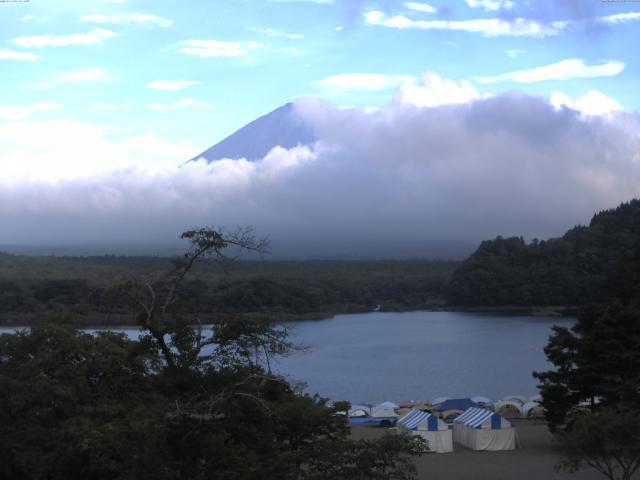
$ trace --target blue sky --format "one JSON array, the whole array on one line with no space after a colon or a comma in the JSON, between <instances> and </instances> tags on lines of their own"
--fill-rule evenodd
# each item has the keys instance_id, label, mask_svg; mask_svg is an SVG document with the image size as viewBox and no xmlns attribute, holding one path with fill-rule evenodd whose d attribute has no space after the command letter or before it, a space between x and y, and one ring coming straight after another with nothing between
<instances>
[{"instance_id":1,"label":"blue sky","mask_svg":"<svg viewBox=\"0 0 640 480\"><path fill-rule=\"evenodd\" d=\"M40 105L28 118L37 120L60 118L117 126L123 135L150 132L168 140L194 144L194 150L212 144L252 119L300 96L318 96L340 105L378 107L387 104L398 85L431 71L449 80L468 80L481 92L498 92L514 89L547 95L559 90L574 98L594 89L614 99L626 109L640 109L636 86L640 75L636 49L640 35L640 5L630 2L575 1L573 8L563 8L561 2L502 2L490 0L433 2L223 0L209 1L105 1L33 0L27 3L3 3L0 7L0 62L1 104L4 108ZM502 77L489 84L487 78L551 65L573 59L584 63L568 70L564 79L553 79L554 70L529 83ZM350 79L347 74L368 74ZM474 27L472 21L488 22Z\"/></svg>"},{"instance_id":2,"label":"blue sky","mask_svg":"<svg viewBox=\"0 0 640 480\"><path fill-rule=\"evenodd\" d=\"M410 243L430 239L476 239L499 235L555 236L599 210L640 195L640 107L639 84L640 2L577 0L568 1L464 0L413 2L394 0L95 0L32 0L0 3L0 201L0 244L29 242L46 223L54 241L62 242L72 230L76 241L120 241L175 238L176 233L195 224L253 224L281 238L319 237L334 231L358 244L363 236L383 239L386 234ZM276 150L258 162L224 161L178 168L182 163L259 116L295 99L298 113L313 126L320 140L316 145Z\"/></svg>"}]
</instances>

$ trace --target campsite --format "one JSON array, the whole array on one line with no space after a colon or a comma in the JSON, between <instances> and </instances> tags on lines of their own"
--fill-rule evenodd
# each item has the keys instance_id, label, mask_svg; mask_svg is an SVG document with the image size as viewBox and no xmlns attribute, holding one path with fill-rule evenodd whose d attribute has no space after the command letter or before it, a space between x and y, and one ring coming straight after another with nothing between
<instances>
[{"instance_id":1,"label":"campsite","mask_svg":"<svg viewBox=\"0 0 640 480\"><path fill-rule=\"evenodd\" d=\"M458 444L454 444L454 452L445 454L425 453L415 458L419 480L458 480L462 479L485 480L593 480L604 478L594 470L585 470L576 475L555 471L554 467L558 460L552 437L544 422L530 422L525 420L515 422L517 434L521 447L510 451L474 451ZM355 439L380 439L388 430L371 424L351 425L351 437Z\"/></svg>"},{"instance_id":2,"label":"campsite","mask_svg":"<svg viewBox=\"0 0 640 480\"><path fill-rule=\"evenodd\" d=\"M540 409L539 397L509 396L495 402L484 396L476 396L471 398L459 399L440 397L427 401L398 404L388 401L370 408L371 414L367 417L365 405L352 406L349 416L351 436L355 439L378 439L387 434L418 435L427 441L428 450L415 458L419 479L435 479L443 480L469 478L484 480L518 479L523 480L551 479L556 480L576 478L567 473L559 472L554 469L558 459L557 449ZM600 478L596 471L581 472L580 479L588 480ZM381 419L387 420L393 416L395 411L395 425L381 424Z\"/></svg>"}]
</instances>

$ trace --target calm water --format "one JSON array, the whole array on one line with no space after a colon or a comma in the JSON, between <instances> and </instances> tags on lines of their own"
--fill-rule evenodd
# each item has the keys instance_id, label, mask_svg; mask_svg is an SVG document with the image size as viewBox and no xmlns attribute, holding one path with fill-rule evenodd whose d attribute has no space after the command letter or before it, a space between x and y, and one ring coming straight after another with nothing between
<instances>
[{"instance_id":1,"label":"calm water","mask_svg":"<svg viewBox=\"0 0 640 480\"><path fill-rule=\"evenodd\" d=\"M308 385L307 391L336 399L346 399L354 402L377 403L387 400L431 399L438 396L464 397L478 395L496 398L514 394L537 395L536 382L530 372L550 368L543 351L553 324L571 325L572 320L542 317L482 315L451 312L376 313L339 315L331 319L314 322L298 322L293 325L296 341L312 347L308 354L298 354L279 362L278 368L292 380L304 379Z\"/></svg>"},{"instance_id":2,"label":"calm water","mask_svg":"<svg viewBox=\"0 0 640 480\"><path fill-rule=\"evenodd\" d=\"M310 347L310 351L279 360L274 367L293 381L305 380L308 393L318 393L326 397L374 404L387 400L396 401L430 399L439 396L464 397L480 395L496 398L514 394L533 395L537 393L536 383L531 374L532 370L543 370L549 367L542 350L554 324L570 325L572 320L558 318L472 314L452 312L421 312L387 313L373 312L365 314L339 315L328 320L288 323L294 342ZM134 339L139 331L135 328L119 328Z\"/></svg>"}]
</instances>

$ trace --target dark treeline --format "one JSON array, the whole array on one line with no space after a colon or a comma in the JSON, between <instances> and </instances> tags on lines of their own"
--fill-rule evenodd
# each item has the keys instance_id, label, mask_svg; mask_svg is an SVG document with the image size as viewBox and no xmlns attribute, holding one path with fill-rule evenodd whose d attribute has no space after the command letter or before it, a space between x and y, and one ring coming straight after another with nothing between
<instances>
[{"instance_id":1,"label":"dark treeline","mask_svg":"<svg viewBox=\"0 0 640 480\"><path fill-rule=\"evenodd\" d=\"M486 241L455 271L448 289L449 304L456 306L550 306L578 306L593 303L602 303L616 299L626 302L640 292L640 200L633 200L614 209L601 212L595 215L588 226L578 226L568 231L563 237L542 241L534 240L528 244L520 237L505 238L499 237L492 241Z\"/></svg>"},{"instance_id":2,"label":"dark treeline","mask_svg":"<svg viewBox=\"0 0 640 480\"><path fill-rule=\"evenodd\" d=\"M368 311L380 305L384 310L401 310L440 307L444 304L447 283L458 262L412 260L394 261L243 261L235 263L229 273L205 260L194 269L193 276L182 284L178 293L177 306L183 313L197 314L207 321L207 315L244 314L270 315L280 318L317 318L340 312ZM153 273L167 268L170 259L159 257L31 257L0 254L0 322L4 324L27 324L54 314L72 314L83 324L129 324L136 307L127 301L115 287L125 283L128 278L143 276L153 277Z\"/></svg>"}]
</instances>

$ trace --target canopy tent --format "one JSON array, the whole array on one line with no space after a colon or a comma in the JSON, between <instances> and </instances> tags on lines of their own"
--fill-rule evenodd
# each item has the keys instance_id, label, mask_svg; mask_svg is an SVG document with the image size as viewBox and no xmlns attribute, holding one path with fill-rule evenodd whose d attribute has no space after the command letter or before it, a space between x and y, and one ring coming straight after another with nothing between
<instances>
[{"instance_id":1,"label":"canopy tent","mask_svg":"<svg viewBox=\"0 0 640 480\"><path fill-rule=\"evenodd\" d=\"M453 452L452 435L452 431L450 427L433 414L413 409L396 423L399 431L422 437L427 443L428 451L440 453Z\"/></svg>"},{"instance_id":2,"label":"canopy tent","mask_svg":"<svg viewBox=\"0 0 640 480\"><path fill-rule=\"evenodd\" d=\"M478 407L476 403L467 398L461 399L450 399L443 402L433 409L442 419L449 423L455 418L469 408Z\"/></svg>"},{"instance_id":3,"label":"canopy tent","mask_svg":"<svg viewBox=\"0 0 640 480\"><path fill-rule=\"evenodd\" d=\"M382 403L371 408L374 410L381 409L398 409L399 405L393 402L387 401L386 401Z\"/></svg>"},{"instance_id":4,"label":"canopy tent","mask_svg":"<svg viewBox=\"0 0 640 480\"><path fill-rule=\"evenodd\" d=\"M523 404L516 401L510 400L505 401L501 401L494 404L493 407L495 412L506 418L521 418L521 411Z\"/></svg>"},{"instance_id":5,"label":"canopy tent","mask_svg":"<svg viewBox=\"0 0 640 480\"><path fill-rule=\"evenodd\" d=\"M492 451L501 450L511 450L515 449L516 439L514 426L510 422L494 412L482 408L472 407L467 410L453 421L453 438L455 442L474 450L488 450Z\"/></svg>"},{"instance_id":6,"label":"canopy tent","mask_svg":"<svg viewBox=\"0 0 640 480\"><path fill-rule=\"evenodd\" d=\"M438 405L446 401L451 399L451 397L446 397L442 396L444 397L438 397L431 400L430 403L433 407L434 406Z\"/></svg>"},{"instance_id":7,"label":"canopy tent","mask_svg":"<svg viewBox=\"0 0 640 480\"><path fill-rule=\"evenodd\" d=\"M461 410L463 411L470 408L479 406L468 398L463 398L461 399L449 399L439 404L435 409L436 411L441 412L451 410Z\"/></svg>"},{"instance_id":8,"label":"canopy tent","mask_svg":"<svg viewBox=\"0 0 640 480\"><path fill-rule=\"evenodd\" d=\"M493 404L493 401L487 397L483 396L475 396L470 398L470 400L475 403L481 406L489 405Z\"/></svg>"}]
</instances>

